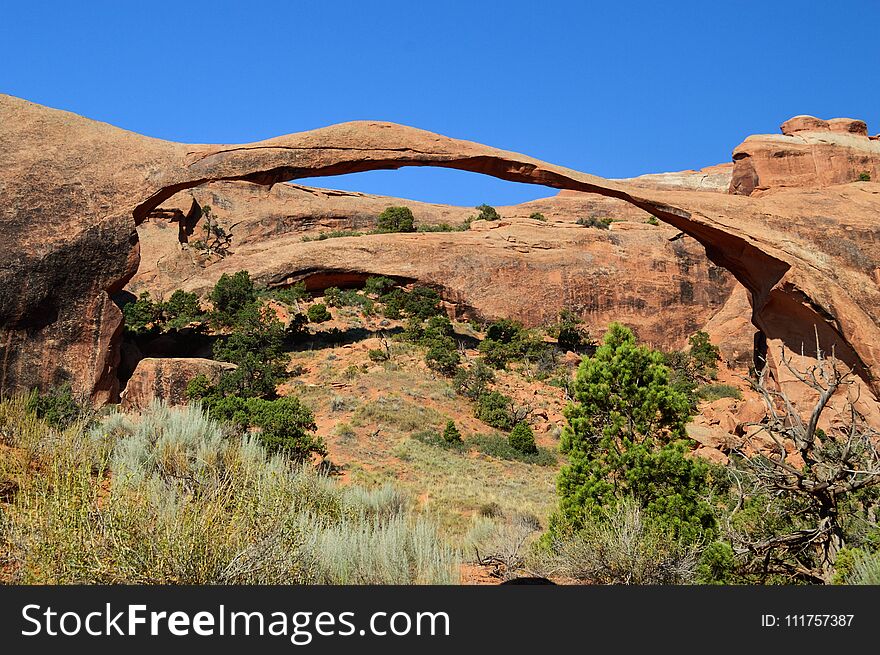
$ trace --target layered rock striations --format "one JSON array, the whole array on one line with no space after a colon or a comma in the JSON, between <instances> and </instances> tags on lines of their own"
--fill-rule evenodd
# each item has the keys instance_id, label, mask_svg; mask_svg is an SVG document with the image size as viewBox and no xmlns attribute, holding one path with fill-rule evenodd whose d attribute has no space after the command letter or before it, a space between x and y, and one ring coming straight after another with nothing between
<instances>
[{"instance_id":1,"label":"layered rock striations","mask_svg":"<svg viewBox=\"0 0 880 655\"><path fill-rule=\"evenodd\" d=\"M711 262L728 269L749 291L753 322L766 336L799 351L818 339L819 347L836 353L861 376L871 393L876 394L880 360L880 309L876 217L880 208L880 184L831 178L827 185L783 189L753 197L704 191L658 190L603 179L520 155L403 126L377 122L347 123L250 144L228 145L188 145L147 138L111 126L7 96L0 96L0 317L0 385L3 391L54 384L66 379L99 402L114 399L121 317L107 295L122 288L136 272L139 256L135 226L177 192L215 181L245 181L267 186L293 179L408 166L441 166L477 172L509 180L597 194L630 202L702 243ZM834 159L840 148L848 153L851 138L876 143L862 136L828 131L812 157Z\"/></svg>"},{"instance_id":2,"label":"layered rock striations","mask_svg":"<svg viewBox=\"0 0 880 655\"><path fill-rule=\"evenodd\" d=\"M818 188L849 183L866 176L873 180L880 180L880 141L868 137L867 125L863 121L846 118L824 120L802 114L787 121L781 127L782 134L751 136L733 150L734 165L729 192L742 195L759 194L768 190L793 187Z\"/></svg>"}]
</instances>

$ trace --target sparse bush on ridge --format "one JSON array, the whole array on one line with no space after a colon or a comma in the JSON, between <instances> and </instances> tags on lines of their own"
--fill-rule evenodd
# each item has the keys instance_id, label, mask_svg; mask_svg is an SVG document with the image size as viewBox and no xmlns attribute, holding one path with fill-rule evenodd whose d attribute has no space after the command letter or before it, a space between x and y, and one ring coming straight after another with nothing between
<instances>
[{"instance_id":1,"label":"sparse bush on ridge","mask_svg":"<svg viewBox=\"0 0 880 655\"><path fill-rule=\"evenodd\" d=\"M384 233L392 233L401 232L405 233L415 231L414 224L414 217L412 212L408 207L400 206L389 206L379 216L377 222L377 232Z\"/></svg>"},{"instance_id":2,"label":"sparse bush on ridge","mask_svg":"<svg viewBox=\"0 0 880 655\"><path fill-rule=\"evenodd\" d=\"M599 217L595 215L590 215L592 216L578 218L576 222L579 225L590 228L595 228L607 230L613 221L610 217Z\"/></svg>"}]
</instances>

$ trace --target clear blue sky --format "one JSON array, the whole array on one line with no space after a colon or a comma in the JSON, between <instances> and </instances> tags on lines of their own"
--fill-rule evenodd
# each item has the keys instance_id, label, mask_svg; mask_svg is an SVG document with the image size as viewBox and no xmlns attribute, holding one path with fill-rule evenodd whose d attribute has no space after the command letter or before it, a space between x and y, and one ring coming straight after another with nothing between
<instances>
[{"instance_id":1,"label":"clear blue sky","mask_svg":"<svg viewBox=\"0 0 880 655\"><path fill-rule=\"evenodd\" d=\"M797 113L863 118L873 133L880 132L880 0L868 0L845 7L817 1L585 2L380 2L281 1L145 2L4 2L0 7L0 91L71 111L152 136L188 142L244 142L354 119L378 119L398 122L523 153L607 177L692 168L729 160L731 149L750 133L776 132L781 121ZM544 189L441 169L407 169L325 179L315 184L456 204L507 204L550 194Z\"/></svg>"}]
</instances>

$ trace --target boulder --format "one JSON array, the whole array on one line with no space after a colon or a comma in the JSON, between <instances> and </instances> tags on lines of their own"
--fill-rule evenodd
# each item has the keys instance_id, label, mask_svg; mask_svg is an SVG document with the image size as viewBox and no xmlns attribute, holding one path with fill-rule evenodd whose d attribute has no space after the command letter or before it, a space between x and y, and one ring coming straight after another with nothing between
<instances>
[{"instance_id":1,"label":"boulder","mask_svg":"<svg viewBox=\"0 0 880 655\"><path fill-rule=\"evenodd\" d=\"M156 400L161 400L170 405L183 405L187 403L186 392L187 386L192 379L200 375L205 375L212 384L216 384L223 372L236 369L236 365L202 358L145 358L139 362L121 395L121 407L125 410L142 410Z\"/></svg>"},{"instance_id":2,"label":"boulder","mask_svg":"<svg viewBox=\"0 0 880 655\"><path fill-rule=\"evenodd\" d=\"M728 456L726 454L715 448L705 447L700 447L693 451L693 456L723 466L728 464L729 460Z\"/></svg>"},{"instance_id":3,"label":"boulder","mask_svg":"<svg viewBox=\"0 0 880 655\"><path fill-rule=\"evenodd\" d=\"M720 451L727 451L734 447L737 441L736 437L725 430L720 428L709 426L689 423L686 427L688 437L700 444L703 447L716 449Z\"/></svg>"}]
</instances>

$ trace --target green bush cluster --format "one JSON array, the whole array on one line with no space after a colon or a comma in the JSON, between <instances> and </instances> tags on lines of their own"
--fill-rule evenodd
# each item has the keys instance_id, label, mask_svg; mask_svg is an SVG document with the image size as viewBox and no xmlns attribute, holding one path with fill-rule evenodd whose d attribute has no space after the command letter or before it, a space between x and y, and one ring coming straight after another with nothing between
<instances>
[{"instance_id":1,"label":"green bush cluster","mask_svg":"<svg viewBox=\"0 0 880 655\"><path fill-rule=\"evenodd\" d=\"M311 295L307 290L305 282L298 282L294 284L286 287L277 287L263 290L259 292L260 296L279 301L289 306L296 306L299 301L305 301L310 299Z\"/></svg>"},{"instance_id":2,"label":"green bush cluster","mask_svg":"<svg viewBox=\"0 0 880 655\"><path fill-rule=\"evenodd\" d=\"M70 384L66 383L41 393L35 389L26 397L25 409L28 413L32 413L52 427L63 429L72 425L79 420L86 418L91 414L90 408L84 398L75 397Z\"/></svg>"},{"instance_id":3,"label":"green bush cluster","mask_svg":"<svg viewBox=\"0 0 880 655\"><path fill-rule=\"evenodd\" d=\"M404 315L424 320L442 313L439 294L432 288L421 286L415 286L408 292L401 288L396 288L381 296L379 300L384 305L383 312L386 317L392 319L401 319Z\"/></svg>"},{"instance_id":4,"label":"green bush cluster","mask_svg":"<svg viewBox=\"0 0 880 655\"><path fill-rule=\"evenodd\" d=\"M554 452L544 448L537 448L532 452L525 452L511 445L509 437L498 433L475 435L466 442L466 446L471 447L486 455L500 459L515 461L542 466L555 466L558 460Z\"/></svg>"},{"instance_id":5,"label":"green bush cluster","mask_svg":"<svg viewBox=\"0 0 880 655\"><path fill-rule=\"evenodd\" d=\"M254 397L224 396L209 396L202 400L212 417L243 429L257 428L256 436L269 453L279 453L295 462L308 461L315 455L326 456L327 452L323 440L313 432L317 429L312 412L297 397L283 397L272 400Z\"/></svg>"},{"instance_id":6,"label":"green bush cluster","mask_svg":"<svg viewBox=\"0 0 880 655\"><path fill-rule=\"evenodd\" d=\"M486 330L486 338L479 344L479 350L486 363L495 369L505 369L508 364L515 361L537 360L551 354L549 345L532 332L523 328L522 324L510 319L501 319L490 324Z\"/></svg>"},{"instance_id":7,"label":"green bush cluster","mask_svg":"<svg viewBox=\"0 0 880 655\"><path fill-rule=\"evenodd\" d=\"M613 221L613 219L609 217L600 217L595 215L591 215L588 217L581 217L576 220L577 224L584 227L602 229L607 230Z\"/></svg>"},{"instance_id":8,"label":"green bush cluster","mask_svg":"<svg viewBox=\"0 0 880 655\"><path fill-rule=\"evenodd\" d=\"M332 316L328 310L326 305L322 303L316 303L309 307L306 314L309 321L313 323L321 323L332 319Z\"/></svg>"},{"instance_id":9,"label":"green bush cluster","mask_svg":"<svg viewBox=\"0 0 880 655\"><path fill-rule=\"evenodd\" d=\"M538 451L533 431L527 423L523 422L518 422L511 431L508 439L511 447L524 454L536 454Z\"/></svg>"},{"instance_id":10,"label":"green bush cluster","mask_svg":"<svg viewBox=\"0 0 880 655\"><path fill-rule=\"evenodd\" d=\"M489 385L493 382L495 378L493 370L485 364L482 358L479 358L473 362L469 368L461 367L456 371L453 380L453 387L455 391L473 401L475 401L489 390Z\"/></svg>"},{"instance_id":11,"label":"green bush cluster","mask_svg":"<svg viewBox=\"0 0 880 655\"><path fill-rule=\"evenodd\" d=\"M580 354L590 353L595 350L596 344L590 337L588 331L582 327L582 320L573 312L564 308L560 313L558 323L550 327L549 334L557 339L558 348L564 352L570 351Z\"/></svg>"},{"instance_id":12,"label":"green bush cluster","mask_svg":"<svg viewBox=\"0 0 880 655\"><path fill-rule=\"evenodd\" d=\"M351 230L333 230L328 232L321 232L316 236L312 237L308 236L302 236L302 242L320 241L334 238L353 237L359 237L365 234L362 232Z\"/></svg>"},{"instance_id":13,"label":"green bush cluster","mask_svg":"<svg viewBox=\"0 0 880 655\"><path fill-rule=\"evenodd\" d=\"M124 304L122 308L125 326L128 331L138 334L156 331L166 332L170 330L179 330L194 323L198 324L205 320L206 314L201 308L196 294L180 290L176 290L166 302L153 301L148 292L141 293L137 300Z\"/></svg>"},{"instance_id":14,"label":"green bush cluster","mask_svg":"<svg viewBox=\"0 0 880 655\"><path fill-rule=\"evenodd\" d=\"M512 399L496 390L483 392L476 400L474 412L476 418L482 421L491 427L508 432L518 423Z\"/></svg>"},{"instance_id":15,"label":"green bush cluster","mask_svg":"<svg viewBox=\"0 0 880 655\"><path fill-rule=\"evenodd\" d=\"M475 220L496 221L502 218L495 208L487 204L482 204L476 207L477 215L471 217L471 221Z\"/></svg>"},{"instance_id":16,"label":"green bush cluster","mask_svg":"<svg viewBox=\"0 0 880 655\"><path fill-rule=\"evenodd\" d=\"M448 444L459 444L463 443L462 435L452 420L448 420L442 435L443 440Z\"/></svg>"}]
</instances>

